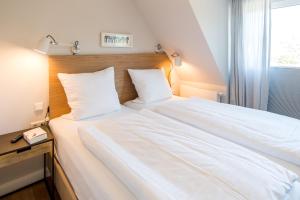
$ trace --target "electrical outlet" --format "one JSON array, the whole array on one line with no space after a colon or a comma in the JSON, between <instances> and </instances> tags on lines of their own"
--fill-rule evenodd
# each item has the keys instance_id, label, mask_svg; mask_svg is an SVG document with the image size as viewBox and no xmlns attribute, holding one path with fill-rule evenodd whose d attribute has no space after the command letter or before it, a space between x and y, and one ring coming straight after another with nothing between
<instances>
[{"instance_id":1,"label":"electrical outlet","mask_svg":"<svg viewBox=\"0 0 300 200\"><path fill-rule=\"evenodd\" d=\"M47 118L42 120L31 122L30 124L32 128L38 127L48 122L49 122L49 118L47 116Z\"/></svg>"},{"instance_id":2,"label":"electrical outlet","mask_svg":"<svg viewBox=\"0 0 300 200\"><path fill-rule=\"evenodd\" d=\"M44 103L42 102L38 102L34 104L34 111L39 112L39 111L43 111L44 107Z\"/></svg>"},{"instance_id":3,"label":"electrical outlet","mask_svg":"<svg viewBox=\"0 0 300 200\"><path fill-rule=\"evenodd\" d=\"M45 120L41 120L39 121L31 122L30 124L32 128L39 127L44 121Z\"/></svg>"}]
</instances>

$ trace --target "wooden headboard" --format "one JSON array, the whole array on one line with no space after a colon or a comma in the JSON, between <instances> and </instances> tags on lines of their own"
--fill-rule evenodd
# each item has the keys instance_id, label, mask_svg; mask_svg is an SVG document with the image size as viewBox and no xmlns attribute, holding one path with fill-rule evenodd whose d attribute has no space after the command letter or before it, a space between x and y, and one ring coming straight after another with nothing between
<instances>
[{"instance_id":1,"label":"wooden headboard","mask_svg":"<svg viewBox=\"0 0 300 200\"><path fill-rule=\"evenodd\" d=\"M78 73L93 72L105 69L105 68L113 66L115 67L115 75L116 87L119 97L121 103L131 100L137 97L137 95L128 73L126 69L140 69L163 68L165 69L166 74L169 74L171 64L166 54L143 53L145 54L134 54L92 55L66 56L49 56L49 96L50 114L50 118L54 118L70 112L70 108L67 103L67 99L63 88L57 76L58 73Z\"/></svg>"}]
</instances>

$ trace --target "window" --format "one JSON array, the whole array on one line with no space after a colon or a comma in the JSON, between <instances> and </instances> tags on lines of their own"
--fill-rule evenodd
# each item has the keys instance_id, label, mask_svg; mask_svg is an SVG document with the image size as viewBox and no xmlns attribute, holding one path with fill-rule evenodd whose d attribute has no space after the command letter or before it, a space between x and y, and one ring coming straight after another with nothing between
<instances>
[{"instance_id":1,"label":"window","mask_svg":"<svg viewBox=\"0 0 300 200\"><path fill-rule=\"evenodd\" d=\"M273 3L272 16L272 22L271 39L272 37L271 46L271 67L300 67L300 24L299 26L300 18L300 5L295 5L300 1L296 2L295 0L293 5L289 4L287 8L284 3L286 2L291 3L291 0L283 0L279 1Z\"/></svg>"}]
</instances>

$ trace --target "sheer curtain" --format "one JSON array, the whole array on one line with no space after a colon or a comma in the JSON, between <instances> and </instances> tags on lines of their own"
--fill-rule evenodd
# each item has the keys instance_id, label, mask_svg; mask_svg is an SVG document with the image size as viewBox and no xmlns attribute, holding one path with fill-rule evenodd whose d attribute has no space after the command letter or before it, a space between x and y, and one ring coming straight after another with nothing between
<instances>
[{"instance_id":1,"label":"sheer curtain","mask_svg":"<svg viewBox=\"0 0 300 200\"><path fill-rule=\"evenodd\" d=\"M231 104L263 110L267 110L269 90L269 74L270 52L270 28L271 0L232 0L231 33L231 65L229 81L229 100Z\"/></svg>"}]
</instances>

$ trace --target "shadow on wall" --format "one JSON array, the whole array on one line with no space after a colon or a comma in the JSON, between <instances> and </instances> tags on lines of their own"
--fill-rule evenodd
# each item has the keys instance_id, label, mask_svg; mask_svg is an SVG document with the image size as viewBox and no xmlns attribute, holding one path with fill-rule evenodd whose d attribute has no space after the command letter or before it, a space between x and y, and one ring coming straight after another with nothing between
<instances>
[{"instance_id":1,"label":"shadow on wall","mask_svg":"<svg viewBox=\"0 0 300 200\"><path fill-rule=\"evenodd\" d=\"M270 81L270 94L269 98L268 111L279 114L284 115L295 118L300 119L300 91L299 87L300 83L300 68L279 68L275 67L271 68Z\"/></svg>"},{"instance_id":2,"label":"shadow on wall","mask_svg":"<svg viewBox=\"0 0 300 200\"><path fill-rule=\"evenodd\" d=\"M222 85L213 84L200 82L196 80L199 76L203 78L204 79L208 79L207 75L205 74L199 74L199 70L194 66L186 62L183 62L181 67L176 67L176 74L178 75L177 80L178 80L177 87L178 94L181 96L187 97L196 96L202 97L204 92L205 93L212 93L210 94L217 96L214 94L218 93L221 93L226 94L226 86Z\"/></svg>"},{"instance_id":3,"label":"shadow on wall","mask_svg":"<svg viewBox=\"0 0 300 200\"><path fill-rule=\"evenodd\" d=\"M202 82L198 81L201 80L209 80L210 76L209 78L210 75L198 69L200 68L196 66L185 61L183 61L181 67L176 67L176 73L178 74L178 78L184 82L193 82L201 84ZM210 88L223 88L226 87L222 84L214 84L207 82L205 82L205 85ZM203 83L204 85L204 82Z\"/></svg>"},{"instance_id":4,"label":"shadow on wall","mask_svg":"<svg viewBox=\"0 0 300 200\"><path fill-rule=\"evenodd\" d=\"M0 111L0 134L1 134L22 129L25 127L29 127L30 122L38 120L43 117L44 113L35 113L33 104L36 102L44 102L44 106L47 106L48 102L48 92L48 64L47 57L37 53L30 49L27 49L13 44L0 41L0 90L1 96Z\"/></svg>"},{"instance_id":5,"label":"shadow on wall","mask_svg":"<svg viewBox=\"0 0 300 200\"><path fill-rule=\"evenodd\" d=\"M222 85L220 85L198 82L200 81L193 81L193 76L197 76L195 67L183 61L181 66L174 66L171 75L171 84L173 92L174 95L178 95L184 97L198 97L210 100L226 102L226 91L226 87ZM187 81L180 79L180 76L186 76L190 77L189 81Z\"/></svg>"}]
</instances>

